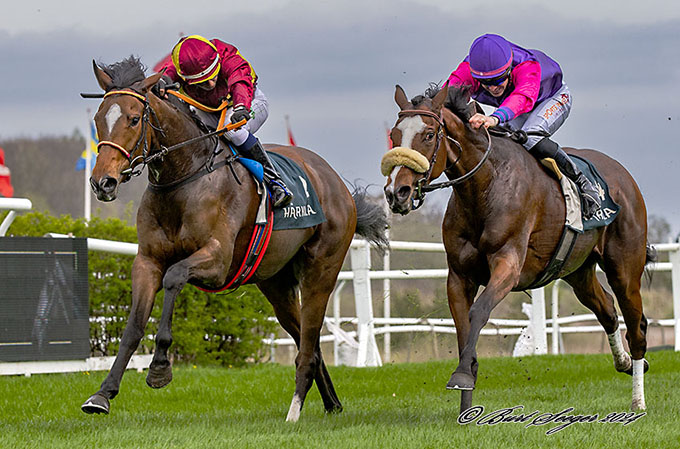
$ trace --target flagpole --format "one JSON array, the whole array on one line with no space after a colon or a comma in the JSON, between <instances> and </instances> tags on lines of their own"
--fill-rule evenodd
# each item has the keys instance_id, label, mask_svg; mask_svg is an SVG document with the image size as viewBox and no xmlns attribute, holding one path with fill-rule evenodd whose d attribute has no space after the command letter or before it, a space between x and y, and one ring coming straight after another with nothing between
<instances>
[{"instance_id":1,"label":"flagpole","mask_svg":"<svg viewBox=\"0 0 680 449\"><path fill-rule=\"evenodd\" d=\"M88 125L86 137L86 161L84 173L84 217L87 223L89 222L91 217L91 197L90 190L89 179L91 175L91 152L90 147L91 145L89 135L89 127L91 126L89 122L92 120L91 115L91 111L88 107L87 111L88 117Z\"/></svg>"}]
</instances>

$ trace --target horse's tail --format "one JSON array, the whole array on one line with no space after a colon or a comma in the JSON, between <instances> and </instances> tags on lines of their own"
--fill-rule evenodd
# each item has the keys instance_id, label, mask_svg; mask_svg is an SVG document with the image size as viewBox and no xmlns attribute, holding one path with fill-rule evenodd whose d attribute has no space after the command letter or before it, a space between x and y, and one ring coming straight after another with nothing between
<instances>
[{"instance_id":1,"label":"horse's tail","mask_svg":"<svg viewBox=\"0 0 680 449\"><path fill-rule=\"evenodd\" d=\"M646 255L645 264L644 275L648 282L648 285L651 285L653 272L648 267L649 264L658 262L658 254L656 249L651 244L647 243L646 246Z\"/></svg>"},{"instance_id":2,"label":"horse's tail","mask_svg":"<svg viewBox=\"0 0 680 449\"><path fill-rule=\"evenodd\" d=\"M387 216L385 210L368 199L367 188L358 186L353 188L352 197L356 206L357 214L357 223L355 232L371 243L383 254L389 248L389 241L386 235L386 230L388 226Z\"/></svg>"}]
</instances>

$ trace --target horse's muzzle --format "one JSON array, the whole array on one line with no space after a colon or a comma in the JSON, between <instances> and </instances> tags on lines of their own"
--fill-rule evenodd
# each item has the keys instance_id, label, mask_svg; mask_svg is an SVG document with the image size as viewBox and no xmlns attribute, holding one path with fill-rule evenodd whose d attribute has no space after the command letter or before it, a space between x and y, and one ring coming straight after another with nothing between
<instances>
[{"instance_id":1,"label":"horse's muzzle","mask_svg":"<svg viewBox=\"0 0 680 449\"><path fill-rule=\"evenodd\" d=\"M98 200L105 202L109 202L115 200L117 193L118 181L114 178L110 176L104 176L97 183L91 176L90 183L92 190L95 194Z\"/></svg>"},{"instance_id":2,"label":"horse's muzzle","mask_svg":"<svg viewBox=\"0 0 680 449\"><path fill-rule=\"evenodd\" d=\"M411 198L414 190L408 185L401 185L393 191L389 189L385 189L385 197L390 209L394 213L398 213L402 215L408 214L411 210L412 203Z\"/></svg>"}]
</instances>

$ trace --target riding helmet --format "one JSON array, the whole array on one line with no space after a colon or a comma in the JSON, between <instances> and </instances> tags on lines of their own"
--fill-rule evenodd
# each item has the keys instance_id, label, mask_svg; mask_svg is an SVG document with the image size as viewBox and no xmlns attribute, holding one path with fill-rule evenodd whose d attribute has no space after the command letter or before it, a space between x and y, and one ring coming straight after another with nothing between
<instances>
[{"instance_id":1,"label":"riding helmet","mask_svg":"<svg viewBox=\"0 0 680 449\"><path fill-rule=\"evenodd\" d=\"M220 56L214 44L202 36L196 35L192 35L183 38L174 46L172 53L172 60L179 76L189 84L197 84L214 78L220 70Z\"/></svg>"},{"instance_id":2,"label":"riding helmet","mask_svg":"<svg viewBox=\"0 0 680 449\"><path fill-rule=\"evenodd\" d=\"M469 61L471 73L474 78L482 80L486 80L507 77L511 69L513 54L510 44L506 39L499 35L493 34L486 34L475 39L470 48L469 55Z\"/></svg>"}]
</instances>

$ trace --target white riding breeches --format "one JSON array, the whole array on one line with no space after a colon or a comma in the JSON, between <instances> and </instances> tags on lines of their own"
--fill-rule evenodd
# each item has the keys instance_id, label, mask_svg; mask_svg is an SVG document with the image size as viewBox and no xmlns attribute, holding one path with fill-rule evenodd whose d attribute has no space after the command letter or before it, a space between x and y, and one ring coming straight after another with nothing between
<instances>
[{"instance_id":1,"label":"white riding breeches","mask_svg":"<svg viewBox=\"0 0 680 449\"><path fill-rule=\"evenodd\" d=\"M518 116L506 124L513 130L522 130L526 132L535 131L542 131L547 133L552 136L562 125L566 120L569 115L572 105L572 97L567 86L563 84L562 87L556 94L537 105L532 111ZM528 150L545 137L538 135L529 135L527 141L523 146Z\"/></svg>"},{"instance_id":2,"label":"white riding breeches","mask_svg":"<svg viewBox=\"0 0 680 449\"><path fill-rule=\"evenodd\" d=\"M251 105L251 117L243 127L235 130L229 131L224 134L227 140L238 146L244 143L249 134L254 134L261 127L268 117L269 112L268 101L263 92L257 87L256 87ZM214 129L217 127L219 119L220 113L207 112L196 109L197 114L205 124ZM225 123L229 123L234 109L230 107L227 111L225 119Z\"/></svg>"}]
</instances>

